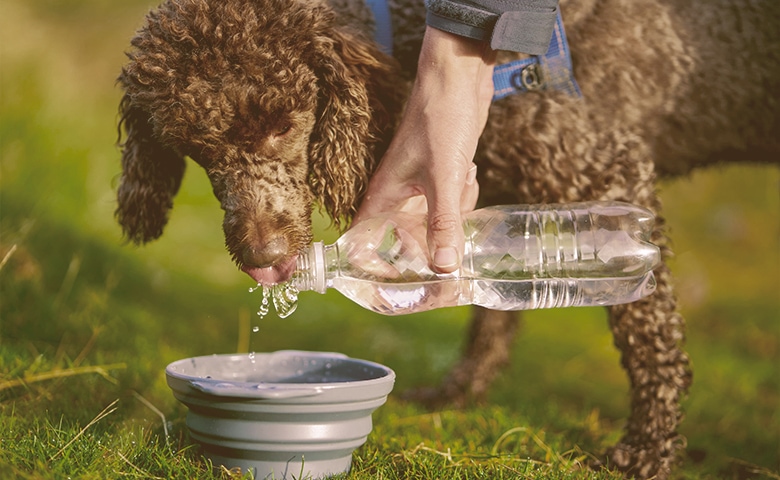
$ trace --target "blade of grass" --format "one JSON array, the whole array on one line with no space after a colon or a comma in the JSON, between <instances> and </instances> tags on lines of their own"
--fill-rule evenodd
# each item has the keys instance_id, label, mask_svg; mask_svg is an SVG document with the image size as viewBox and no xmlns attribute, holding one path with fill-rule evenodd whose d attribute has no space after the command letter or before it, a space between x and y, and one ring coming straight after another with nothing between
<instances>
[{"instance_id":1,"label":"blade of grass","mask_svg":"<svg viewBox=\"0 0 780 480\"><path fill-rule=\"evenodd\" d=\"M496 441L491 451L493 455L497 456L499 455L498 451L502 443L508 438L517 433L524 433L532 438L532 440L546 453L546 461L550 461L554 459L561 463L564 462L563 458L555 452L532 431L525 427L515 427L503 433Z\"/></svg>"},{"instance_id":2,"label":"blade of grass","mask_svg":"<svg viewBox=\"0 0 780 480\"><path fill-rule=\"evenodd\" d=\"M236 353L248 353L250 346L250 316L248 308L240 308L238 312L238 339Z\"/></svg>"},{"instance_id":3,"label":"blade of grass","mask_svg":"<svg viewBox=\"0 0 780 480\"><path fill-rule=\"evenodd\" d=\"M17 246L18 245L14 244L5 255L0 263L0 271L1 271L11 257L15 252L17 250Z\"/></svg>"},{"instance_id":4,"label":"blade of grass","mask_svg":"<svg viewBox=\"0 0 780 480\"><path fill-rule=\"evenodd\" d=\"M49 458L49 461L52 461L62 454L66 449L76 441L91 427L107 416L114 412L117 408L116 406L119 400L117 399L106 407L84 427L65 445L56 453Z\"/></svg>"},{"instance_id":5,"label":"blade of grass","mask_svg":"<svg viewBox=\"0 0 780 480\"><path fill-rule=\"evenodd\" d=\"M123 369L128 366L124 363L117 363L108 365L96 366L78 367L60 370L56 370L18 379L5 381L0 383L0 392L8 389L43 381L85 374L97 373L113 384L117 384L117 380L109 375L108 371L119 369Z\"/></svg>"},{"instance_id":6,"label":"blade of grass","mask_svg":"<svg viewBox=\"0 0 780 480\"><path fill-rule=\"evenodd\" d=\"M135 465L126 458L121 452L117 451L116 454L136 472L139 478L161 480L165 480L161 477L153 476L147 472ZM132 474L123 473L125 474L120 474L126 476L131 475L136 476Z\"/></svg>"},{"instance_id":7,"label":"blade of grass","mask_svg":"<svg viewBox=\"0 0 780 480\"><path fill-rule=\"evenodd\" d=\"M169 446L169 434L167 425L167 421L165 415L150 402L143 397L135 391L131 391L136 399L137 399L148 408L158 415L161 418L163 426L166 444Z\"/></svg>"},{"instance_id":8,"label":"blade of grass","mask_svg":"<svg viewBox=\"0 0 780 480\"><path fill-rule=\"evenodd\" d=\"M64 278L62 282L59 290L55 298L54 303L56 306L61 305L70 293L81 270L82 260L80 255L74 254L71 259Z\"/></svg>"},{"instance_id":9,"label":"blade of grass","mask_svg":"<svg viewBox=\"0 0 780 480\"><path fill-rule=\"evenodd\" d=\"M72 363L75 367L79 366L93 348L96 342L99 335L103 329L103 327L94 327L92 334L90 338L77 356Z\"/></svg>"}]
</instances>

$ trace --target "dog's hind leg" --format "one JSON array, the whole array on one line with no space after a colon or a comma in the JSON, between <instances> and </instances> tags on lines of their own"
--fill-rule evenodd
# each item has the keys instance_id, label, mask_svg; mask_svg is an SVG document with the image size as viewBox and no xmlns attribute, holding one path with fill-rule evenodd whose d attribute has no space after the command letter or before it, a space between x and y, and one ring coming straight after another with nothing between
<instances>
[{"instance_id":1,"label":"dog's hind leg","mask_svg":"<svg viewBox=\"0 0 780 480\"><path fill-rule=\"evenodd\" d=\"M631 387L631 411L623 438L607 452L607 467L619 469L638 478L668 478L679 450L685 448L685 439L678 434L677 429L682 417L680 402L690 386L692 376L689 367L689 360L681 345L684 339L684 320L676 309L676 302L671 285L671 273L665 263L655 270L657 289L650 297L630 304L610 307L610 324L616 347L621 351L621 361L628 374ZM663 243L663 239L656 239L656 243ZM668 254L668 250L662 247L662 251Z\"/></svg>"},{"instance_id":2,"label":"dog's hind leg","mask_svg":"<svg viewBox=\"0 0 780 480\"><path fill-rule=\"evenodd\" d=\"M415 390L408 395L410 399L421 402L429 406L447 405L462 406L470 402L481 400L500 371L508 364L511 347L514 341L519 323L519 313L490 310L479 307L474 307L463 353L458 363L454 365L439 387Z\"/></svg>"}]
</instances>

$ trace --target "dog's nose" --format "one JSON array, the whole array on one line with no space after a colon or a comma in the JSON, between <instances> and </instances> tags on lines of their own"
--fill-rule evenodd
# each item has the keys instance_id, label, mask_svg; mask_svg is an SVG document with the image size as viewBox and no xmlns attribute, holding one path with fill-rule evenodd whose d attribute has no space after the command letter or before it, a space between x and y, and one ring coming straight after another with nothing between
<instances>
[{"instance_id":1,"label":"dog's nose","mask_svg":"<svg viewBox=\"0 0 780 480\"><path fill-rule=\"evenodd\" d=\"M251 267L262 268L273 266L281 262L288 254L288 242L282 237L275 237L261 246L247 246L242 253L242 260L244 264Z\"/></svg>"}]
</instances>

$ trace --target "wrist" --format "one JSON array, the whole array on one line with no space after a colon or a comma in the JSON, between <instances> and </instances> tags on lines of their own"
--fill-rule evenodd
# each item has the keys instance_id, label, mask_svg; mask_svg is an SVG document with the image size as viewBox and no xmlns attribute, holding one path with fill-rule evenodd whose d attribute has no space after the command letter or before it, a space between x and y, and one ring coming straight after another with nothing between
<instances>
[{"instance_id":1,"label":"wrist","mask_svg":"<svg viewBox=\"0 0 780 480\"><path fill-rule=\"evenodd\" d=\"M496 52L485 42L458 35L427 25L419 59L419 67L426 67L430 64L457 69L464 69L468 71L473 71L486 66L492 67L496 58Z\"/></svg>"},{"instance_id":2,"label":"wrist","mask_svg":"<svg viewBox=\"0 0 780 480\"><path fill-rule=\"evenodd\" d=\"M492 73L496 60L496 53L484 42L460 36L428 26L423 41L422 49L419 57L417 77L417 86L424 88L435 83L439 88L441 93L448 93L463 95L473 91L481 101L491 101L493 93Z\"/></svg>"}]
</instances>

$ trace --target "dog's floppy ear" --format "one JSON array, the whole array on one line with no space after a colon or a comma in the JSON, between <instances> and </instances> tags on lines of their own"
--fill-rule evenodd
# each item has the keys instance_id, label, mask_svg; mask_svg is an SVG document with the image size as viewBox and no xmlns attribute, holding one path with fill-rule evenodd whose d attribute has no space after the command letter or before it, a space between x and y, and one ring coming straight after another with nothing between
<instances>
[{"instance_id":1,"label":"dog's floppy ear","mask_svg":"<svg viewBox=\"0 0 780 480\"><path fill-rule=\"evenodd\" d=\"M185 166L184 158L158 141L154 134L149 114L133 103L130 95L126 93L120 104L120 144L122 151L122 171L117 194L118 204L115 215L127 238L137 244L145 243L159 237L168 220L168 213L173 204L173 199L179 188L183 177ZM121 140L121 129L127 133L123 144Z\"/></svg>"},{"instance_id":2,"label":"dog's floppy ear","mask_svg":"<svg viewBox=\"0 0 780 480\"><path fill-rule=\"evenodd\" d=\"M333 27L315 39L315 72L319 80L320 103L319 116L310 144L311 174L311 186L316 198L326 210L338 227L351 219L356 210L358 201L368 184L369 176L378 160L375 156L375 147L387 125L380 125L389 123L386 110L376 99L376 82L389 82L392 77L389 59L371 43L358 36Z\"/></svg>"}]
</instances>

